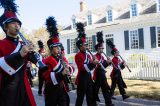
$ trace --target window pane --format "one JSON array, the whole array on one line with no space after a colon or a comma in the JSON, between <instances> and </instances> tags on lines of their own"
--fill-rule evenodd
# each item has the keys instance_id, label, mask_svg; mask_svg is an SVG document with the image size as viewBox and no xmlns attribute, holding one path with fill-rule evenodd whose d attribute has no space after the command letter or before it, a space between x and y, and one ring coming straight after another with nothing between
<instances>
[{"instance_id":1,"label":"window pane","mask_svg":"<svg viewBox=\"0 0 160 106\"><path fill-rule=\"evenodd\" d=\"M71 39L71 53L76 53L76 46L75 39Z\"/></svg>"},{"instance_id":2,"label":"window pane","mask_svg":"<svg viewBox=\"0 0 160 106\"><path fill-rule=\"evenodd\" d=\"M132 16L137 16L137 8L136 4L132 4L131 7Z\"/></svg>"},{"instance_id":3,"label":"window pane","mask_svg":"<svg viewBox=\"0 0 160 106\"><path fill-rule=\"evenodd\" d=\"M88 25L92 25L92 16L90 15L88 15Z\"/></svg>"},{"instance_id":4,"label":"window pane","mask_svg":"<svg viewBox=\"0 0 160 106\"><path fill-rule=\"evenodd\" d=\"M139 42L138 31L136 30L132 31L130 31L130 39L131 45L131 49L138 49L139 47Z\"/></svg>"},{"instance_id":5,"label":"window pane","mask_svg":"<svg viewBox=\"0 0 160 106\"><path fill-rule=\"evenodd\" d=\"M112 20L112 10L108 10L107 12L108 18L108 22L111 22Z\"/></svg>"},{"instance_id":6,"label":"window pane","mask_svg":"<svg viewBox=\"0 0 160 106\"><path fill-rule=\"evenodd\" d=\"M88 45L88 47L91 52L93 52L93 48L92 44L93 46L92 41L92 37L88 37L86 38Z\"/></svg>"},{"instance_id":7,"label":"window pane","mask_svg":"<svg viewBox=\"0 0 160 106\"><path fill-rule=\"evenodd\" d=\"M73 28L76 28L76 20L74 19L72 19Z\"/></svg>"}]
</instances>

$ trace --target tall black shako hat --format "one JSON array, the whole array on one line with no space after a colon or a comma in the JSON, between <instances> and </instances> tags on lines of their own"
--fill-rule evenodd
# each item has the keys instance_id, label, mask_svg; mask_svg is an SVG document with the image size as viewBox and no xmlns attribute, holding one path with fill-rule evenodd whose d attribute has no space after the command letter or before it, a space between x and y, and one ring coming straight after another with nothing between
<instances>
[{"instance_id":1,"label":"tall black shako hat","mask_svg":"<svg viewBox=\"0 0 160 106\"><path fill-rule=\"evenodd\" d=\"M17 8L18 6L13 2L16 0L0 0L0 7L4 8L4 12L0 18L0 25L4 31L4 25L8 23L14 22L18 22L20 25L20 27L22 23L21 22L17 17L16 12L17 14Z\"/></svg>"},{"instance_id":2,"label":"tall black shako hat","mask_svg":"<svg viewBox=\"0 0 160 106\"><path fill-rule=\"evenodd\" d=\"M82 23L76 23L76 27L78 27L76 29L78 33L78 38L76 44L76 45L79 49L82 45L87 45L86 38L85 29L84 28L84 24Z\"/></svg>"},{"instance_id":3,"label":"tall black shako hat","mask_svg":"<svg viewBox=\"0 0 160 106\"><path fill-rule=\"evenodd\" d=\"M44 45L42 41L40 40L38 40L37 43L40 49L39 48L39 53L44 53L45 52L44 49Z\"/></svg>"},{"instance_id":4,"label":"tall black shako hat","mask_svg":"<svg viewBox=\"0 0 160 106\"><path fill-rule=\"evenodd\" d=\"M97 42L99 42L95 45L95 49L97 52L98 48L100 48L104 49L103 45L104 41L103 39L103 35L102 31L96 33L97 38Z\"/></svg>"},{"instance_id":5,"label":"tall black shako hat","mask_svg":"<svg viewBox=\"0 0 160 106\"><path fill-rule=\"evenodd\" d=\"M54 17L50 16L46 19L46 22L47 30L50 36L49 37L49 41L48 39L47 44L50 50L52 47L58 46L62 45L61 44L59 40L59 33L58 32L56 20L55 21Z\"/></svg>"},{"instance_id":6,"label":"tall black shako hat","mask_svg":"<svg viewBox=\"0 0 160 106\"><path fill-rule=\"evenodd\" d=\"M116 49L115 46L112 41L108 40L106 41L108 42L106 42L108 46L112 49L111 52L112 56L113 55L117 52L115 51L118 51L117 47Z\"/></svg>"}]
</instances>

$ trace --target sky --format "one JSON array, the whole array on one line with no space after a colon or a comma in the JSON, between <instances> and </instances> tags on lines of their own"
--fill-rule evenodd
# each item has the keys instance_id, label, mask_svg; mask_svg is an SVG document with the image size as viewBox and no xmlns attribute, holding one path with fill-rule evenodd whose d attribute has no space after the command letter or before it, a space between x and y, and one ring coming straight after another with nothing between
<instances>
[{"instance_id":1,"label":"sky","mask_svg":"<svg viewBox=\"0 0 160 106\"><path fill-rule=\"evenodd\" d=\"M57 21L57 24L63 26L68 25L71 23L71 19L72 15L77 13L80 11L80 7L79 4L81 0L15 0L15 3L19 6L18 11L18 17L22 22L22 27L26 29L28 30L26 31L31 31L35 29L37 29L43 26L45 26L45 21L48 16L54 16ZM86 2L88 9L91 9L107 5L112 2L115 1L120 1L118 0L82 0ZM0 11L0 14L3 14L4 10L1 7ZM1 28L0 31L2 31Z\"/></svg>"}]
</instances>

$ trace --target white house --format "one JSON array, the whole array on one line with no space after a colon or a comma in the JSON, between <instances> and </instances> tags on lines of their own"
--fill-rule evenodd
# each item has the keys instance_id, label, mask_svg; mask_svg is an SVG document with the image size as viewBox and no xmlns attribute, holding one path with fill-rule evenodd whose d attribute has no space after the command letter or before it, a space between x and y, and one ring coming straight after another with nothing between
<instances>
[{"instance_id":1,"label":"white house","mask_svg":"<svg viewBox=\"0 0 160 106\"><path fill-rule=\"evenodd\" d=\"M160 60L160 55L159 51L160 45L160 0L123 0L120 4L115 3L111 5L110 4L106 4L106 6L98 8L91 10L85 8L83 11L83 5L87 5L86 4L82 2L80 3L81 11L78 13L73 15L71 20L71 25L66 27L63 31L60 32L60 38L64 46L68 58L71 58L71 63L72 61L76 52L77 54L77 49L75 44L77 36L75 25L76 22L82 22L86 25L85 26L89 47L92 52L96 52L95 51L94 47L96 43L96 32L101 31L103 31L104 39L104 50L107 55L110 55L110 49L106 44L106 40L108 39L112 40L120 52L121 55L127 60L129 59L131 55L141 53L146 55L145 59L142 60L144 60L150 58L155 58Z\"/></svg>"}]
</instances>

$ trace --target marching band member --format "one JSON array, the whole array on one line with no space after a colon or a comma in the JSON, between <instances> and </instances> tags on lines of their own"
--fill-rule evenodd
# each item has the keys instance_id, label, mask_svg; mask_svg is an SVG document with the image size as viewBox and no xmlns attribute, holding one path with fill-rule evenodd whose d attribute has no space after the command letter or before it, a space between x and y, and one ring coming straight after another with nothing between
<instances>
[{"instance_id":1,"label":"marching band member","mask_svg":"<svg viewBox=\"0 0 160 106\"><path fill-rule=\"evenodd\" d=\"M122 71L125 67L125 62L121 61L118 56L119 56L119 52L116 48L113 48L112 52L111 50L111 54L115 57L113 57L112 61L114 64L113 69L110 75L112 81L111 86L111 95L113 96L114 95L114 91L116 87L116 83L118 86L119 91L122 96L123 100L127 99L128 98L130 97L127 95L126 96L126 92L124 88L128 88L127 87L124 81L123 80L121 73L121 69ZM114 96L113 99L115 99Z\"/></svg>"},{"instance_id":2,"label":"marching band member","mask_svg":"<svg viewBox=\"0 0 160 106\"><path fill-rule=\"evenodd\" d=\"M77 95L76 104L74 105L78 106L82 106L83 100L85 95L86 95L86 99L87 103L88 106L96 106L96 101L94 97L93 84L93 82L91 76L91 72L95 67L98 62L97 60L92 60L91 56L86 52L87 50L87 43L85 37L86 36L84 30L84 25L82 23L78 23L76 24L77 26L77 32L79 33L78 38L79 38L77 42L76 43L77 48L78 46L79 51L75 56L75 61L77 65L78 69L78 73L76 77L76 81L75 82L77 86Z\"/></svg>"},{"instance_id":3,"label":"marching band member","mask_svg":"<svg viewBox=\"0 0 160 106\"><path fill-rule=\"evenodd\" d=\"M97 52L95 55L95 56L98 60L99 61L99 65L97 65L96 69L95 69L93 78L95 81L96 94L98 97L99 88L103 89L102 90L103 96L104 97L106 106L113 106L111 99L110 90L110 86L109 86L107 81L105 68L111 64L111 60L110 59L106 60L102 54L103 52L104 47L103 46L104 41L103 40L103 33L101 32L97 32L97 42L99 42L95 45L95 49Z\"/></svg>"},{"instance_id":4,"label":"marching band member","mask_svg":"<svg viewBox=\"0 0 160 106\"><path fill-rule=\"evenodd\" d=\"M42 89L44 81L43 72L42 70L38 69L38 95L41 96L42 96ZM41 53L42 59L46 58L44 56L45 50L44 49L44 45L42 41L40 40L37 42L39 47L39 51L38 51L40 55Z\"/></svg>"},{"instance_id":5,"label":"marching band member","mask_svg":"<svg viewBox=\"0 0 160 106\"><path fill-rule=\"evenodd\" d=\"M21 27L22 23L17 17L16 15L17 9L17 5L12 1L14 0L0 0L0 4L5 10L4 9L4 13L0 18L0 24L2 28L6 35L6 36L7 37L2 40L0 40L0 106L36 106L36 105L31 89L26 73L26 67L28 60L32 61L30 60L32 59L28 58L29 52L33 51L33 44L30 43L29 45L24 45L22 44L24 43L19 41L18 33L17 29L18 31Z\"/></svg>"},{"instance_id":6,"label":"marching band member","mask_svg":"<svg viewBox=\"0 0 160 106\"><path fill-rule=\"evenodd\" d=\"M56 22L54 18L55 17L48 17L46 21L47 29L50 34L50 38L47 42L48 47L51 55L45 59L44 58L44 63L48 66L48 70L44 73L45 81L45 87L44 91L45 97L45 106L69 106L69 98L64 82L64 75L67 74L67 69L62 63L61 59L59 57L60 47L61 43L59 41L58 30L56 26Z\"/></svg>"}]
</instances>

